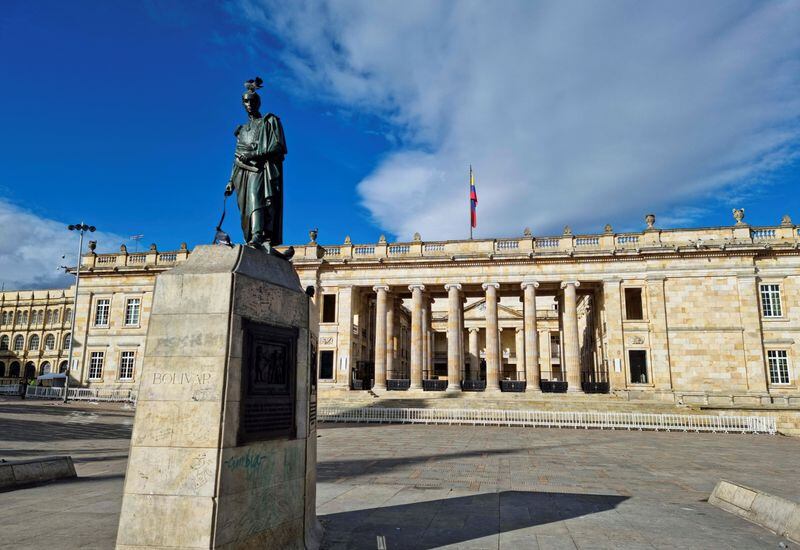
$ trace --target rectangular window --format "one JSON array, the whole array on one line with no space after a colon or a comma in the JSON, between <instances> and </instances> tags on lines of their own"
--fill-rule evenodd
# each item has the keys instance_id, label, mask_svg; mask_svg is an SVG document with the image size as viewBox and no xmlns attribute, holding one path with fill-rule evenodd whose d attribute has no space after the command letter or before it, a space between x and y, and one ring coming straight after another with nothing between
<instances>
[{"instance_id":1,"label":"rectangular window","mask_svg":"<svg viewBox=\"0 0 800 550\"><path fill-rule=\"evenodd\" d=\"M110 305L110 299L98 299L96 303L95 318L94 326L108 326Z\"/></svg>"},{"instance_id":2,"label":"rectangular window","mask_svg":"<svg viewBox=\"0 0 800 550\"><path fill-rule=\"evenodd\" d=\"M322 350L319 355L319 379L333 379L334 375L334 351L330 350Z\"/></svg>"},{"instance_id":3,"label":"rectangular window","mask_svg":"<svg viewBox=\"0 0 800 550\"><path fill-rule=\"evenodd\" d=\"M790 384L789 374L788 355L786 350L767 350L770 381L771 384Z\"/></svg>"},{"instance_id":4,"label":"rectangular window","mask_svg":"<svg viewBox=\"0 0 800 550\"><path fill-rule=\"evenodd\" d=\"M647 367L647 354L645 350L629 350L629 360L630 376L631 383L640 383L644 384L649 383Z\"/></svg>"},{"instance_id":5,"label":"rectangular window","mask_svg":"<svg viewBox=\"0 0 800 550\"><path fill-rule=\"evenodd\" d=\"M642 293L642 288L624 288L626 319L629 320L644 320L643 310Z\"/></svg>"},{"instance_id":6,"label":"rectangular window","mask_svg":"<svg viewBox=\"0 0 800 550\"><path fill-rule=\"evenodd\" d=\"M768 318L782 317L782 307L780 293L780 285L776 284L761 284L760 287L762 313L763 317Z\"/></svg>"},{"instance_id":7,"label":"rectangular window","mask_svg":"<svg viewBox=\"0 0 800 550\"><path fill-rule=\"evenodd\" d=\"M91 352L89 370L89 379L92 380L101 379L102 375L104 360L104 352Z\"/></svg>"},{"instance_id":8,"label":"rectangular window","mask_svg":"<svg viewBox=\"0 0 800 550\"><path fill-rule=\"evenodd\" d=\"M120 380L129 380L133 379L134 368L135 358L135 351L122 351L120 359Z\"/></svg>"},{"instance_id":9,"label":"rectangular window","mask_svg":"<svg viewBox=\"0 0 800 550\"><path fill-rule=\"evenodd\" d=\"M132 298L127 300L126 304L125 317L125 326L139 326L140 318L140 314L141 298Z\"/></svg>"},{"instance_id":10,"label":"rectangular window","mask_svg":"<svg viewBox=\"0 0 800 550\"><path fill-rule=\"evenodd\" d=\"M322 307L322 323L332 323L336 322L336 294L323 294Z\"/></svg>"}]
</instances>

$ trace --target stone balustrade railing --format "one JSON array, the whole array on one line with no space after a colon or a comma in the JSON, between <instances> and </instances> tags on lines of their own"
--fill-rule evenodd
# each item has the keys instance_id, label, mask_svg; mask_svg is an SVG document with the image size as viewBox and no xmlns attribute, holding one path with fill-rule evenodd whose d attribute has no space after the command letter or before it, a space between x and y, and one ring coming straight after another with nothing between
<instances>
[{"instance_id":1,"label":"stone balustrade railing","mask_svg":"<svg viewBox=\"0 0 800 550\"><path fill-rule=\"evenodd\" d=\"M798 226L786 224L772 227L755 227L745 224L726 227L688 229L648 229L639 233L611 233L538 237L528 236L517 238L424 242L420 240L409 242L388 243L382 240L374 244L353 244L349 242L341 245L321 246L314 244L296 247L296 259L318 260L324 258L331 261L352 259L361 260L400 257L434 257L443 258L481 256L505 257L558 254L572 254L625 253L661 249L665 250L719 248L727 248L733 246L787 246L800 247L800 230Z\"/></svg>"},{"instance_id":2,"label":"stone balustrade railing","mask_svg":"<svg viewBox=\"0 0 800 550\"><path fill-rule=\"evenodd\" d=\"M124 251L108 254L97 254L91 253L83 256L81 264L82 269L115 269L127 267L133 268L154 267L171 267L187 259L189 254L188 249L182 248L176 251L160 252L153 248L147 252L137 253L128 253Z\"/></svg>"}]
</instances>

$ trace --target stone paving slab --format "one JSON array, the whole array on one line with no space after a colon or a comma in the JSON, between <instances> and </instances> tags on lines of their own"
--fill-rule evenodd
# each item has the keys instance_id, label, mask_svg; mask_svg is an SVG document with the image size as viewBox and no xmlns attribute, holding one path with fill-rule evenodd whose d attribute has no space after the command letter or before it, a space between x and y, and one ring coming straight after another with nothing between
<instances>
[{"instance_id":1,"label":"stone paving slab","mask_svg":"<svg viewBox=\"0 0 800 550\"><path fill-rule=\"evenodd\" d=\"M382 542L388 550L427 548L589 549L604 548L777 548L780 542L797 547L762 528L709 505L706 500L717 481L722 477L800 502L800 478L797 474L800 440L773 436L758 436L452 426L354 425L322 425L319 434L318 515L327 528L324 548L377 549ZM3 519L0 540L1 548L114 548L133 412L118 405L59 404L0 399L0 459L17 459L56 454L72 454L79 479L0 494Z\"/></svg>"}]
</instances>

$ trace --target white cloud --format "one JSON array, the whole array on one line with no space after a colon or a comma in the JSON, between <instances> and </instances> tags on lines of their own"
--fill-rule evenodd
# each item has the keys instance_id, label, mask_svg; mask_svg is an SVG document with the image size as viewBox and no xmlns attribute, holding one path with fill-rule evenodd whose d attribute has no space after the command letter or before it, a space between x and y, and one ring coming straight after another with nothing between
<instances>
[{"instance_id":1,"label":"white cloud","mask_svg":"<svg viewBox=\"0 0 800 550\"><path fill-rule=\"evenodd\" d=\"M65 265L76 266L78 239L77 233L65 229L69 222L59 222L45 218L0 199L0 227L2 231L0 242L0 282L6 290L49 288L69 286L74 280L73 276L67 276L58 266ZM97 252L112 250L125 240L111 233L95 232L87 235L84 241L84 253L90 239L98 241ZM70 223L78 223L78 219Z\"/></svg>"},{"instance_id":2,"label":"white cloud","mask_svg":"<svg viewBox=\"0 0 800 550\"><path fill-rule=\"evenodd\" d=\"M530 2L334 1L313 0L289 6L273 0L240 0L245 16L278 37L286 47L280 54L297 88L307 95L380 114L396 127L404 145L388 156L357 186L363 203L383 228L405 239L418 230L426 238L464 237L467 229L466 176L468 163L475 166L479 198L479 235L518 234L525 225L540 233L558 231L566 222L578 229L597 229L610 219L638 219L649 211L673 213L673 219L687 221L705 210L688 208L700 197L731 184L750 181L796 156L800 131L800 8L796 2Z\"/></svg>"}]
</instances>

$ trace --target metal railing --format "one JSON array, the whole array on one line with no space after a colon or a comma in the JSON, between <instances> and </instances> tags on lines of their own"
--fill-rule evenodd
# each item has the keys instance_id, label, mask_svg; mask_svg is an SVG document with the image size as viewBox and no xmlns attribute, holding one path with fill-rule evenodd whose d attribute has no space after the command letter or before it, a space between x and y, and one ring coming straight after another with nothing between
<instances>
[{"instance_id":1,"label":"metal railing","mask_svg":"<svg viewBox=\"0 0 800 550\"><path fill-rule=\"evenodd\" d=\"M20 384L5 384L0 386L0 395L13 395L17 396L20 395Z\"/></svg>"},{"instance_id":2,"label":"metal railing","mask_svg":"<svg viewBox=\"0 0 800 550\"><path fill-rule=\"evenodd\" d=\"M776 431L776 421L774 417L660 414L653 413L548 411L524 410L385 408L353 408L325 406L319 408L318 422L379 423L473 425L486 425L561 428L608 429L728 433L761 433L774 435Z\"/></svg>"},{"instance_id":3,"label":"metal railing","mask_svg":"<svg viewBox=\"0 0 800 550\"><path fill-rule=\"evenodd\" d=\"M85 388L69 388L67 395L68 400L100 401L119 402L126 402L135 403L137 396L137 390L119 389ZM63 388L36 386L28 386L26 393L26 398L55 399L63 398Z\"/></svg>"}]
</instances>

